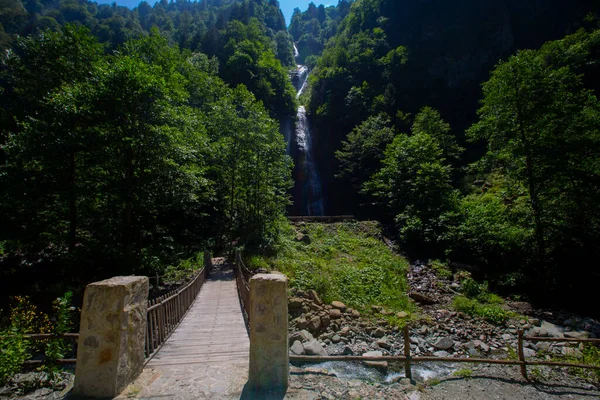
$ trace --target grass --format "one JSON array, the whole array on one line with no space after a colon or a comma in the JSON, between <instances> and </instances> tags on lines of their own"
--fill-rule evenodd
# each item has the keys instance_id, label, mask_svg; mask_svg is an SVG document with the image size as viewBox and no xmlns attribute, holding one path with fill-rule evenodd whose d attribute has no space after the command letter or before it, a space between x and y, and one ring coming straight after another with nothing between
<instances>
[{"instance_id":1,"label":"grass","mask_svg":"<svg viewBox=\"0 0 600 400\"><path fill-rule=\"evenodd\" d=\"M454 297L453 305L456 310L472 316L476 316L481 317L490 322L498 325L503 324L511 318L516 317L518 314L507 311L502 308L504 301L501 297L488 291L488 287L487 282L480 284L469 277L465 277L462 281L462 291L463 295Z\"/></svg>"},{"instance_id":2,"label":"grass","mask_svg":"<svg viewBox=\"0 0 600 400\"><path fill-rule=\"evenodd\" d=\"M430 266L434 271L437 276L443 279L448 279L452 278L452 272L447 263L442 262L438 260L434 260L430 262Z\"/></svg>"},{"instance_id":3,"label":"grass","mask_svg":"<svg viewBox=\"0 0 600 400\"><path fill-rule=\"evenodd\" d=\"M554 356L553 361L582 364L594 366L600 366L600 347L597 346L591 343L585 343L581 349L581 357L573 356ZM569 368L569 373L595 383L596 385L600 385L600 370L596 370L579 368Z\"/></svg>"},{"instance_id":4,"label":"grass","mask_svg":"<svg viewBox=\"0 0 600 400\"><path fill-rule=\"evenodd\" d=\"M453 373L454 376L465 379L469 379L472 378L473 374L473 372L471 369L467 368L463 368L459 370L458 370Z\"/></svg>"},{"instance_id":5,"label":"grass","mask_svg":"<svg viewBox=\"0 0 600 400\"><path fill-rule=\"evenodd\" d=\"M392 253L384 243L378 239L380 233L378 224L371 222L345 222L331 224L309 223L296 227L290 226L284 234L276 256L250 256L249 263L251 268L264 268L285 273L288 277L291 288L305 291L311 289L315 289L326 303L337 300L368 315L373 305L381 306L392 315L382 316L389 322L399 326L402 322L392 314L401 311L413 312L414 306L405 294L407 289L406 272L409 264L405 259ZM310 237L310 244L297 241L296 236L300 230Z\"/></svg>"}]
</instances>

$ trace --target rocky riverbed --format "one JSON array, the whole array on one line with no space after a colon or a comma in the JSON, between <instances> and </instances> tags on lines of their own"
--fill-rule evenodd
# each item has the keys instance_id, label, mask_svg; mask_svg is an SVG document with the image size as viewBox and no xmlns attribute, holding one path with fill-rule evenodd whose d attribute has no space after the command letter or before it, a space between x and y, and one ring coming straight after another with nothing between
<instances>
[{"instance_id":1,"label":"rocky riverbed","mask_svg":"<svg viewBox=\"0 0 600 400\"><path fill-rule=\"evenodd\" d=\"M600 338L600 323L592 319L557 310L536 310L530 304L522 302L506 302L505 308L515 312L517 316L504 325L494 325L480 318L473 317L452 310L452 298L460 292L460 285L450 280L438 277L432 269L423 263L417 262L410 266L408 277L411 298L419 304L420 315L410 315L405 312L397 312L396 319L406 319L410 326L410 343L412 356L463 357L504 358L516 355L518 330L525 330L525 336L568 338ZM390 312L381 307L375 306L364 315L338 301L325 305L315 291L302 292L297 290L289 300L290 354L301 355L402 355L404 351L403 333L396 327L389 325L385 318ZM581 353L581 346L564 342L536 342L524 340L524 357L548 359L555 355L579 357ZM386 362L374 365L382 370L388 367Z\"/></svg>"}]
</instances>

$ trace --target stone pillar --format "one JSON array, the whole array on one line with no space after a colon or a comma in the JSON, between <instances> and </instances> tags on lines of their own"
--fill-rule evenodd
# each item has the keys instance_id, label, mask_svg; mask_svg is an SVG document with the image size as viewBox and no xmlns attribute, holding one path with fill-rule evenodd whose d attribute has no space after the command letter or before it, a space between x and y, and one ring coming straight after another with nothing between
<instances>
[{"instance_id":1,"label":"stone pillar","mask_svg":"<svg viewBox=\"0 0 600 400\"><path fill-rule=\"evenodd\" d=\"M250 281L250 354L249 387L252 391L267 392L285 392L288 386L289 365L288 340L287 280L283 274L257 274Z\"/></svg>"},{"instance_id":2,"label":"stone pillar","mask_svg":"<svg viewBox=\"0 0 600 400\"><path fill-rule=\"evenodd\" d=\"M115 397L142 372L145 359L144 351L147 322L147 308L149 281L147 277L130 276L126 277L116 277L88 285L85 290L81 317L75 375L75 382L73 394L77 396L99 398Z\"/></svg>"}]
</instances>

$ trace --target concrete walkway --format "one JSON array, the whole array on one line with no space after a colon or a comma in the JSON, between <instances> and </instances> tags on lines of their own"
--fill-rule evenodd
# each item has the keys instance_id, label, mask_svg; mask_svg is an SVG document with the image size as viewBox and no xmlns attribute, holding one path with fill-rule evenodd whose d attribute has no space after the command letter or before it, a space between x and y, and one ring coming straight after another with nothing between
<instances>
[{"instance_id":1,"label":"concrete walkway","mask_svg":"<svg viewBox=\"0 0 600 400\"><path fill-rule=\"evenodd\" d=\"M240 398L248 376L249 340L239 303L235 279L231 266L220 259L213 259L214 267L190 310L173 334L147 365L140 377L125 389L118 398L159 399L223 399Z\"/></svg>"}]
</instances>

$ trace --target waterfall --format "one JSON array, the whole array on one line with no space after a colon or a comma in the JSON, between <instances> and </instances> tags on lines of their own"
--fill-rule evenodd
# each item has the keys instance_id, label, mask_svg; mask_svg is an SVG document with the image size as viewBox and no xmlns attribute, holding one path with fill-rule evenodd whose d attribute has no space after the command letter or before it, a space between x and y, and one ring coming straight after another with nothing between
<instances>
[{"instance_id":1,"label":"waterfall","mask_svg":"<svg viewBox=\"0 0 600 400\"><path fill-rule=\"evenodd\" d=\"M294 198L297 210L303 215L311 215L320 216L324 215L324 205L322 189L322 185L319 172L315 164L313 152L311 130L304 106L300 106L297 112L296 125L294 133L297 152L295 159L296 163L296 188ZM292 74L292 82L297 92L298 99L306 89L308 84L309 71L307 66L301 65L297 65L297 69ZM297 60L300 53L294 43L294 54Z\"/></svg>"}]
</instances>

